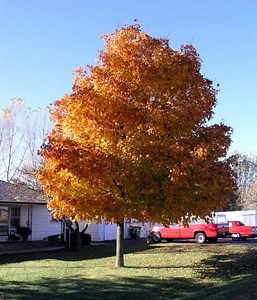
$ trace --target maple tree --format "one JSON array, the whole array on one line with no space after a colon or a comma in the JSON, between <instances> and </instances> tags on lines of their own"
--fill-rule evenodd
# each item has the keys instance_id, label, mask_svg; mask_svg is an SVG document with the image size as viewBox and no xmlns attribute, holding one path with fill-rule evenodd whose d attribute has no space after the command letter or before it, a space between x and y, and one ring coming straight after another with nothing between
<instances>
[{"instance_id":1,"label":"maple tree","mask_svg":"<svg viewBox=\"0 0 257 300\"><path fill-rule=\"evenodd\" d=\"M103 36L106 49L99 52L99 60L95 66L75 69L72 93L65 95L57 101L51 111L54 127L46 143L42 146L41 153L46 163L40 173L39 178L47 194L52 199L48 203L49 208L53 210L57 219L66 215L76 221L104 218L108 221L117 223L117 266L124 266L121 240L123 220L134 218L140 221L151 221L164 222L175 221L186 215L205 215L218 208L224 206L234 185L234 181L229 160L225 159L230 142L231 128L222 123L208 126L216 103L216 91L211 82L200 73L201 61L193 45L183 45L179 51L171 49L168 40L151 37L140 29L139 25L126 26L108 35Z\"/></svg>"}]
</instances>

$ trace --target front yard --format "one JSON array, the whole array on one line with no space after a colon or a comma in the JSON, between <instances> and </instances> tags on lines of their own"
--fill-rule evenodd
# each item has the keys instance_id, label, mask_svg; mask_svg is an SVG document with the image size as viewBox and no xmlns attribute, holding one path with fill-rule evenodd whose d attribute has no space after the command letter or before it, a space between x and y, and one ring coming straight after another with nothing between
<instances>
[{"instance_id":1,"label":"front yard","mask_svg":"<svg viewBox=\"0 0 257 300\"><path fill-rule=\"evenodd\" d=\"M149 245L135 241L126 241L125 250L125 268L121 269L114 268L115 260L115 243L102 244L85 247L79 252L68 250L30 254L21 254L0 256L0 299L56 299L220 299L257 299L257 244L244 242L238 243L223 243L199 245L193 242L165 243Z\"/></svg>"}]
</instances>

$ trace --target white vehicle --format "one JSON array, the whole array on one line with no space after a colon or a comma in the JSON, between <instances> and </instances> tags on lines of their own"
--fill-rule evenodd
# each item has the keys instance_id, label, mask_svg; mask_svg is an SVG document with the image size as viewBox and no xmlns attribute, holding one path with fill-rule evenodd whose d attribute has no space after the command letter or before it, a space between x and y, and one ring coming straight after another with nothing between
<instances>
[{"instance_id":1,"label":"white vehicle","mask_svg":"<svg viewBox=\"0 0 257 300\"><path fill-rule=\"evenodd\" d=\"M248 210L246 211L235 211L219 212L215 212L215 219L220 218L225 216L228 222L229 221L240 221L246 225L251 226L257 226L257 211L255 210Z\"/></svg>"},{"instance_id":2,"label":"white vehicle","mask_svg":"<svg viewBox=\"0 0 257 300\"><path fill-rule=\"evenodd\" d=\"M221 213L213 213L212 218L213 223L216 224L217 224L217 229L219 236L224 236L228 234L229 230L229 226L228 221L226 215L227 214Z\"/></svg>"}]
</instances>

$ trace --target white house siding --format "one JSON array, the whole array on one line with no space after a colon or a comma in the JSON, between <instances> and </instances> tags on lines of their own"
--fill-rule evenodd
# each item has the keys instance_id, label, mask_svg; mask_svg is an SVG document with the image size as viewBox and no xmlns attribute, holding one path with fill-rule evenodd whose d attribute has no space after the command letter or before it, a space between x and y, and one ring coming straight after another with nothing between
<instances>
[{"instance_id":1,"label":"white house siding","mask_svg":"<svg viewBox=\"0 0 257 300\"><path fill-rule=\"evenodd\" d=\"M101 223L98 223L94 222L90 223L86 231L86 233L90 234L91 236L91 240L96 242L108 240L112 240L116 239L116 225L114 224L105 224L105 221L102 219ZM86 221L79 223L80 229L81 230L82 230L86 222Z\"/></svg>"},{"instance_id":2,"label":"white house siding","mask_svg":"<svg viewBox=\"0 0 257 300\"><path fill-rule=\"evenodd\" d=\"M105 241L112 240L116 240L117 226L117 224L113 223L105 223L104 219L102 219L102 222L97 225L98 227L99 237L99 241ZM124 238L129 238L129 224L124 221Z\"/></svg>"},{"instance_id":3,"label":"white house siding","mask_svg":"<svg viewBox=\"0 0 257 300\"><path fill-rule=\"evenodd\" d=\"M97 224L94 222L92 222L88 227L85 233L90 234L91 236L91 240L94 241L100 241L99 232L99 224ZM85 221L79 223L80 231L82 230L87 222Z\"/></svg>"},{"instance_id":4,"label":"white house siding","mask_svg":"<svg viewBox=\"0 0 257 300\"><path fill-rule=\"evenodd\" d=\"M125 221L124 222L124 238L126 239L130 238L130 224Z\"/></svg>"},{"instance_id":5,"label":"white house siding","mask_svg":"<svg viewBox=\"0 0 257 300\"><path fill-rule=\"evenodd\" d=\"M115 240L116 238L117 225L116 224L106 223L108 224L103 224L104 228L104 240Z\"/></svg>"},{"instance_id":6,"label":"white house siding","mask_svg":"<svg viewBox=\"0 0 257 300\"><path fill-rule=\"evenodd\" d=\"M32 212L32 240L42 240L47 237L53 235L61 234L62 225L62 221L56 221L51 219L51 215L48 211L46 206L44 205L33 205Z\"/></svg>"},{"instance_id":7,"label":"white house siding","mask_svg":"<svg viewBox=\"0 0 257 300\"><path fill-rule=\"evenodd\" d=\"M105 223L104 219L102 219L101 223L92 222L88 227L86 231L86 233L90 234L91 236L91 240L96 242L110 240L115 240L116 238L116 233L117 225L112 223ZM124 238L128 238L129 236L129 224L125 223L124 224ZM86 222L80 222L80 229L81 231Z\"/></svg>"}]
</instances>

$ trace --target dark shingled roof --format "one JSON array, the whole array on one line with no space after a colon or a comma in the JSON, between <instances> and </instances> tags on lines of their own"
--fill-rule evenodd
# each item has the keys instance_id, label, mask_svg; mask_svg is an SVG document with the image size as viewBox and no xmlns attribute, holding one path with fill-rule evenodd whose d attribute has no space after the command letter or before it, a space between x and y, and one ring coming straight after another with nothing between
<instances>
[{"instance_id":1,"label":"dark shingled roof","mask_svg":"<svg viewBox=\"0 0 257 300\"><path fill-rule=\"evenodd\" d=\"M43 191L33 189L28 187L27 185L19 183L10 183L0 180L0 203L4 203L35 204L46 204L47 199L43 192Z\"/></svg>"}]
</instances>

